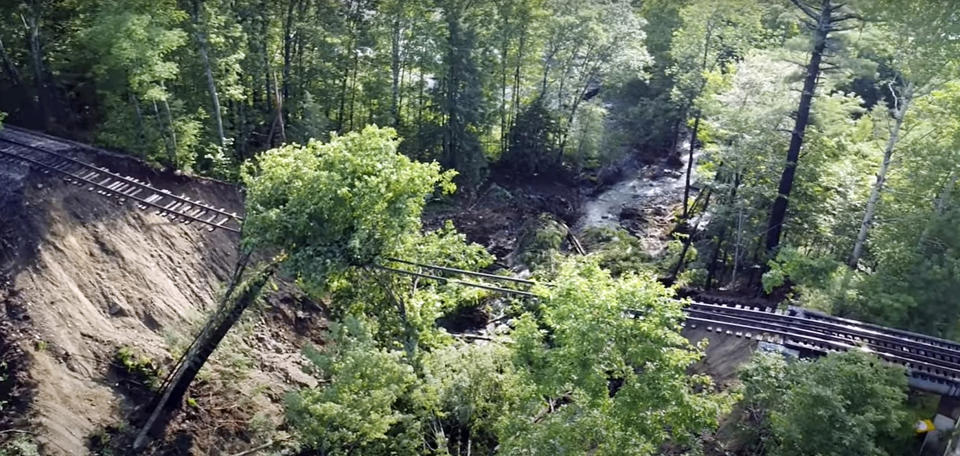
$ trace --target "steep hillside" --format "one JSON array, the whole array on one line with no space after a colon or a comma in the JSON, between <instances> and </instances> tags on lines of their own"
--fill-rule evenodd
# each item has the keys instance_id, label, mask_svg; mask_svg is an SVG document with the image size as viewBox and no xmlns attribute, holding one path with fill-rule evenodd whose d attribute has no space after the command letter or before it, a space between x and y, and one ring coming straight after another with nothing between
<instances>
[{"instance_id":1,"label":"steep hillside","mask_svg":"<svg viewBox=\"0 0 960 456\"><path fill-rule=\"evenodd\" d=\"M146 376L139 379L124 361L143 371L168 368L188 343L206 314L216 306L218 294L232 271L238 235L221 230L210 232L203 226L178 224L151 211L144 211L17 165L5 163L0 172L0 238L3 287L0 291L0 309L6 314L1 349L9 379L0 391L9 403L2 426L31 431L48 454L82 454L129 429L123 424L136 419L152 397ZM274 293L230 338L190 393L190 408L179 417L191 416L190 423L175 423L168 434L178 453L188 448L205 453L208 448L245 449L260 437L266 439L280 421L278 402L289 387L312 382L299 368L303 335L315 330L312 313L299 311L304 301L287 293ZM101 155L88 158L176 193L182 193L234 212L242 208L236 187L217 182L156 173L131 159ZM256 420L263 435L248 435L249 421Z\"/></svg>"}]
</instances>

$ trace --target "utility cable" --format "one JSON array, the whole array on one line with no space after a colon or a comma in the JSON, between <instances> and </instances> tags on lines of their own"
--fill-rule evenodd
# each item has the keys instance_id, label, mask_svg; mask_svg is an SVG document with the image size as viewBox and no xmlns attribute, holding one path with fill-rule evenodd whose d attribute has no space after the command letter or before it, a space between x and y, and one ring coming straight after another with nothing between
<instances>
[{"instance_id":1,"label":"utility cable","mask_svg":"<svg viewBox=\"0 0 960 456\"><path fill-rule=\"evenodd\" d=\"M539 297L538 295L527 291L515 290L455 279L434 275L415 272L374 264L373 267L389 272L423 278L440 281L441 282L455 284L508 294L512 294L527 297Z\"/></svg>"},{"instance_id":2,"label":"utility cable","mask_svg":"<svg viewBox=\"0 0 960 456\"><path fill-rule=\"evenodd\" d=\"M468 275L495 280L503 280L530 286L537 285L539 283L529 280L516 278L509 276L504 276L486 273L472 271L449 267L418 263L406 260L394 258L386 258L388 261L426 268L439 271L460 274Z\"/></svg>"}]
</instances>

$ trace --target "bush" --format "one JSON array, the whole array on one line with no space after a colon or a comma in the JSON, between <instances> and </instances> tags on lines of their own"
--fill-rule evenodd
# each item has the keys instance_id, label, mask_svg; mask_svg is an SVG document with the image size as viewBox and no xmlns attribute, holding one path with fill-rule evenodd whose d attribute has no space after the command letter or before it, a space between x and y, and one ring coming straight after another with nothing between
<instances>
[{"instance_id":1,"label":"bush","mask_svg":"<svg viewBox=\"0 0 960 456\"><path fill-rule=\"evenodd\" d=\"M124 346L118 349L114 355L115 365L127 374L131 376L133 380L142 384L151 390L155 391L159 389L163 380L160 368L151 358L136 352L132 347Z\"/></svg>"},{"instance_id":2,"label":"bush","mask_svg":"<svg viewBox=\"0 0 960 456\"><path fill-rule=\"evenodd\" d=\"M649 272L653 270L652 259L646 252L642 243L639 239L623 229L601 228L589 228L579 237L584 248L592 255L596 255L601 267L610 271L614 277L630 272Z\"/></svg>"},{"instance_id":3,"label":"bush","mask_svg":"<svg viewBox=\"0 0 960 456\"><path fill-rule=\"evenodd\" d=\"M749 431L753 446L769 448L769 454L777 456L830 455L842 456L853 454L880 456L903 453L904 437L909 438L910 415L906 408L907 377L902 367L889 365L870 354L854 351L831 354L813 361L801 361L791 364L784 363L778 355L760 354L741 375L744 386L744 400L741 405L745 412L744 429Z\"/></svg>"}]
</instances>

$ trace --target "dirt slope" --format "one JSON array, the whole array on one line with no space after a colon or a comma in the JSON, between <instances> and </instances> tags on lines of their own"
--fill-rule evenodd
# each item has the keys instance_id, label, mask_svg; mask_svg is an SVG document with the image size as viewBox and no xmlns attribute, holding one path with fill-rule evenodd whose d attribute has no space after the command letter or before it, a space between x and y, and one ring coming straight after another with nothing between
<instances>
[{"instance_id":1,"label":"dirt slope","mask_svg":"<svg viewBox=\"0 0 960 456\"><path fill-rule=\"evenodd\" d=\"M237 235L220 230L211 233L199 226L178 224L149 211L143 211L16 165L2 164L0 174L0 253L0 267L6 278L0 294L0 308L8 318L0 348L0 354L10 359L18 386L8 388L17 417L0 420L0 426L31 429L47 454L85 454L90 440L103 440L104 429L122 428L124 420L134 417L150 396L145 388L133 388L117 371L113 357L119 347L127 347L168 367L187 343L206 313L215 307L217 296L233 267ZM293 328L314 317L298 311L303 302L286 296L275 296L262 312L253 312L232 346L215 354L223 371L210 368L191 392L195 405L184 417L250 420L257 409L264 427L276 426L279 407L275 405L288 388L312 382L300 372L299 348L311 331L296 332ZM232 211L240 209L240 199L235 187L216 182L155 173L131 160L102 156L88 157L177 193L182 193ZM206 452L208 446L243 448L254 437L182 420L171 429L178 441L178 451ZM218 415L217 404L243 402L223 395L245 394L247 386L251 392L246 410L228 410ZM226 383L227 371L232 376L228 381L237 391L216 391ZM246 423L236 423L235 429L246 429Z\"/></svg>"}]
</instances>

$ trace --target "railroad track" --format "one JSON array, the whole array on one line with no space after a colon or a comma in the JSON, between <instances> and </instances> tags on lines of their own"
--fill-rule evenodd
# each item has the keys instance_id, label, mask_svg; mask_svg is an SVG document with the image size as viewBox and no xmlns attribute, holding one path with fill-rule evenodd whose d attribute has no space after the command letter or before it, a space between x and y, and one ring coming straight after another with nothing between
<instances>
[{"instance_id":1,"label":"railroad track","mask_svg":"<svg viewBox=\"0 0 960 456\"><path fill-rule=\"evenodd\" d=\"M711 332L779 343L787 347L817 354L853 350L868 351L889 362L905 366L911 378L911 386L960 397L960 343L915 333L832 316L804 309L790 308L785 313L771 309L738 304L736 298L724 299L713 302L685 302L686 326L702 327ZM90 146L7 125L0 133L0 161L17 161L25 163L45 173L59 175L68 182L105 196L115 198L121 203L132 200L139 208L155 210L157 214L186 224L197 223L211 230L218 229L239 233L243 220L241 216L157 187L132 177L121 175L70 156L77 149L97 151Z\"/></svg>"},{"instance_id":2,"label":"railroad track","mask_svg":"<svg viewBox=\"0 0 960 456\"><path fill-rule=\"evenodd\" d=\"M67 182L108 197L116 198L121 204L129 201L133 202L141 209L152 209L158 215L186 224L197 223L212 231L219 228L231 232L239 233L244 219L237 214L182 195L178 195L132 177L122 175L77 159L70 155L77 148L96 150L88 146L7 125L0 132L0 160L17 161L28 164L41 172L62 176Z\"/></svg>"},{"instance_id":3,"label":"railroad track","mask_svg":"<svg viewBox=\"0 0 960 456\"><path fill-rule=\"evenodd\" d=\"M693 328L703 328L708 331L738 337L778 343L786 347L816 354L854 350L868 351L889 362L906 367L911 378L911 385L919 389L960 397L960 351L957 344L947 340L794 308L784 312L747 306L713 304L694 302L685 306L686 326Z\"/></svg>"}]
</instances>

